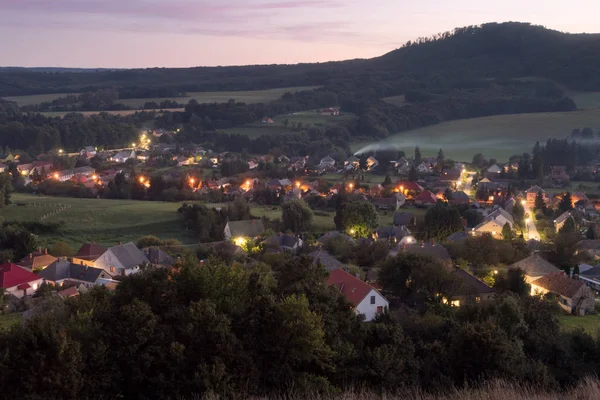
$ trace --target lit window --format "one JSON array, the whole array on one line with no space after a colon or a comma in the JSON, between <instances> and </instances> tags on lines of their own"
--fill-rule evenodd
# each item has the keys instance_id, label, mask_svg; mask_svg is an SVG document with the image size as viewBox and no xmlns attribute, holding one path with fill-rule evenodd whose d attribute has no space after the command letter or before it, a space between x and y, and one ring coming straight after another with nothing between
<instances>
[{"instance_id":1,"label":"lit window","mask_svg":"<svg viewBox=\"0 0 600 400\"><path fill-rule=\"evenodd\" d=\"M112 266L110 268L110 272L112 273L116 272L116 268Z\"/></svg>"},{"instance_id":2,"label":"lit window","mask_svg":"<svg viewBox=\"0 0 600 400\"><path fill-rule=\"evenodd\" d=\"M371 296L370 299L370 304L375 304L376 302L376 298L375 296Z\"/></svg>"},{"instance_id":3,"label":"lit window","mask_svg":"<svg viewBox=\"0 0 600 400\"><path fill-rule=\"evenodd\" d=\"M451 306L456 307L460 307L460 301L458 300L453 300L455 301L451 301Z\"/></svg>"},{"instance_id":4,"label":"lit window","mask_svg":"<svg viewBox=\"0 0 600 400\"><path fill-rule=\"evenodd\" d=\"M481 302L481 298L480 297L476 297L475 299L476 303L480 303Z\"/></svg>"},{"instance_id":5,"label":"lit window","mask_svg":"<svg viewBox=\"0 0 600 400\"><path fill-rule=\"evenodd\" d=\"M37 290L38 286L37 284L33 284L33 289L36 290Z\"/></svg>"}]
</instances>

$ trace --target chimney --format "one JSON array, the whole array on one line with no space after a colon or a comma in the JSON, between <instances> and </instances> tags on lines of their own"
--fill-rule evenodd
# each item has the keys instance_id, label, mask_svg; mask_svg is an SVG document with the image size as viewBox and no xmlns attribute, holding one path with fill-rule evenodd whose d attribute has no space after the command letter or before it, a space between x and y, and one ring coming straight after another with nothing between
<instances>
[{"instance_id":1,"label":"chimney","mask_svg":"<svg viewBox=\"0 0 600 400\"><path fill-rule=\"evenodd\" d=\"M31 252L29 255L30 260L34 259L33 258L33 254Z\"/></svg>"},{"instance_id":2,"label":"chimney","mask_svg":"<svg viewBox=\"0 0 600 400\"><path fill-rule=\"evenodd\" d=\"M48 254L48 250L46 247L44 250L45 255L46 254Z\"/></svg>"}]
</instances>

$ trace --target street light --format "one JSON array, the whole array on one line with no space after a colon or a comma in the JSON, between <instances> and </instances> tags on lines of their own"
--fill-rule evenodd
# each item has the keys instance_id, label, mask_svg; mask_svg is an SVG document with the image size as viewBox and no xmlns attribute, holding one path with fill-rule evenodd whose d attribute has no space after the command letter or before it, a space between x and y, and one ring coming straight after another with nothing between
<instances>
[{"instance_id":1,"label":"street light","mask_svg":"<svg viewBox=\"0 0 600 400\"><path fill-rule=\"evenodd\" d=\"M526 204L526 200L522 200L521 203L524 207Z\"/></svg>"},{"instance_id":2,"label":"street light","mask_svg":"<svg viewBox=\"0 0 600 400\"><path fill-rule=\"evenodd\" d=\"M142 183L144 183L145 179L143 176L139 178L139 182Z\"/></svg>"},{"instance_id":3,"label":"street light","mask_svg":"<svg viewBox=\"0 0 600 400\"><path fill-rule=\"evenodd\" d=\"M60 155L61 154L64 152L63 149L59 149L58 151Z\"/></svg>"}]
</instances>

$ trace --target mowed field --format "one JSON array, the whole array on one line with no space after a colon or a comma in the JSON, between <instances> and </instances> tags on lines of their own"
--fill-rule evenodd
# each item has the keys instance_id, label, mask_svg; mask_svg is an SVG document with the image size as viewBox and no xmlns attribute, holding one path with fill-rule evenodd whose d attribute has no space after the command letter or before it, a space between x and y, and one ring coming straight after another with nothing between
<instances>
[{"instance_id":1,"label":"mowed field","mask_svg":"<svg viewBox=\"0 0 600 400\"><path fill-rule=\"evenodd\" d=\"M190 100L194 99L200 103L224 103L233 98L236 102L253 103L267 102L279 99L284 93L289 92L306 91L318 88L316 85L310 87L292 87L272 89L252 91L209 92L189 92L187 96L174 98L170 97L158 98L121 99L119 102L130 107L141 108L147 102L155 102L159 103L165 100L172 100L182 104L187 104Z\"/></svg>"},{"instance_id":2,"label":"mowed field","mask_svg":"<svg viewBox=\"0 0 600 400\"><path fill-rule=\"evenodd\" d=\"M481 153L488 158L496 158L501 161L506 160L512 155L531 151L536 141L545 141L550 138L564 138L570 136L572 129L576 128L589 127L596 129L600 129L600 108L568 112L520 114L495 116L461 120L447 122L423 128L396 134L378 142L353 144L352 151L359 152L394 147L412 155L415 146L419 146L423 154L427 156L435 156L441 147L446 156L457 161L471 161L475 153Z\"/></svg>"},{"instance_id":3,"label":"mowed field","mask_svg":"<svg viewBox=\"0 0 600 400\"><path fill-rule=\"evenodd\" d=\"M39 104L43 102L50 102L60 97L65 97L71 95L78 95L78 93L59 93L57 94L44 94L21 96L16 96L2 97L4 100L16 102L20 107L25 106L31 105L35 105Z\"/></svg>"},{"instance_id":4,"label":"mowed field","mask_svg":"<svg viewBox=\"0 0 600 400\"><path fill-rule=\"evenodd\" d=\"M43 215L55 209L60 205L70 204L70 208L47 218L44 222L56 222L61 224L58 232L39 236L40 245L50 246L58 241L64 241L76 247L86 242L94 241L104 245L114 245L120 242L136 241L140 237L146 235L154 235L164 239L175 238L185 243L192 244L197 243L193 234L183 229L181 216L177 211L179 203L152 202L121 200L63 198L20 194L13 194L11 199L13 204L0 210L0 216L6 221L34 221ZM17 203L25 204L23 207Z\"/></svg>"}]
</instances>

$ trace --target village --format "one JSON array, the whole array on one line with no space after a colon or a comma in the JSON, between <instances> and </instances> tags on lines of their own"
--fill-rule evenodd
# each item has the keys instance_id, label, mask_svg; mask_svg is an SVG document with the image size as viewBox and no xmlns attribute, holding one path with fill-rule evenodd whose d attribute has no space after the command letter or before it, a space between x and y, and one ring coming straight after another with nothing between
<instances>
[{"instance_id":1,"label":"village","mask_svg":"<svg viewBox=\"0 0 600 400\"><path fill-rule=\"evenodd\" d=\"M310 218L337 209L336 219L342 202L368 204L374 212L375 222L362 215L351 216L331 230L303 226L294 230L279 221L257 218L235 220L229 216L217 240L204 240L200 246L249 262L255 255L274 252L307 256L330 272L327 284L335 286L369 322L391 306L380 290L377 263L400 254L416 254L436 260L455 272L464 285L454 296L439 301L457 307L472 302L493 301L495 276L516 269L522 271L533 295L553 295L564 312L582 316L595 313L597 292L600 288L600 266L593 265L600 256L600 241L597 236L598 196L584 194L588 187L573 192L566 166L551 166L542 180L524 180L517 177L519 163L476 162L469 163L446 160L441 149L437 157L422 157L417 147L414 157L391 158L389 153L350 156L344 159L301 157L288 157L275 149L264 155L216 153L195 144L183 145L165 143L178 132L159 131L140 134L139 141L128 148L106 152L90 146L69 154L61 150L22 162L19 155L5 154L0 162L0 172L18 172L20 189L30 193L41 193L53 185L71 188L79 187L78 195L100 198L119 178L139 187L143 200L170 200L217 204L222 208L238 199L246 204L268 207L300 202L310 208ZM133 242L106 245L86 242L72 257L54 256L40 247L21 259L1 265L2 288L13 301L7 302L6 310L22 310L28 307L23 305L43 285L50 286L57 297L72 297L99 285L114 290L122 278L149 268L177 268L182 251L158 246L139 247ZM463 255L466 247L479 246L489 239L499 243L508 243L517 249L515 257L484 265ZM360 261L344 254L353 249L370 250L380 245L379 256ZM149 196L155 182L172 182L163 189L175 193L167 199L160 192L156 198ZM559 254L554 243L569 236L570 254ZM597 167L593 165L577 166L577 172L595 176ZM547 254L559 261L556 265L549 261ZM450 218L447 210L458 210ZM66 170L58 166L70 164Z\"/></svg>"}]
</instances>

